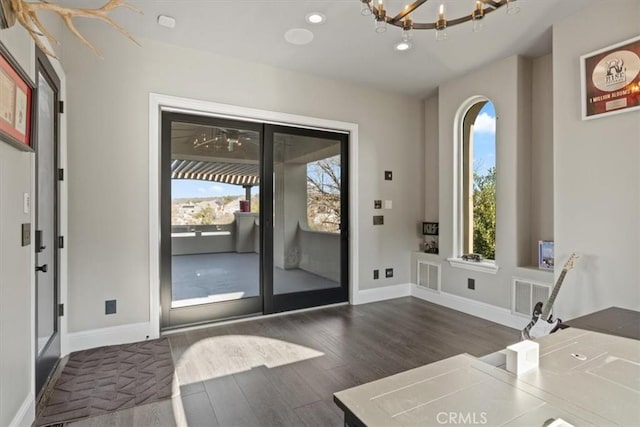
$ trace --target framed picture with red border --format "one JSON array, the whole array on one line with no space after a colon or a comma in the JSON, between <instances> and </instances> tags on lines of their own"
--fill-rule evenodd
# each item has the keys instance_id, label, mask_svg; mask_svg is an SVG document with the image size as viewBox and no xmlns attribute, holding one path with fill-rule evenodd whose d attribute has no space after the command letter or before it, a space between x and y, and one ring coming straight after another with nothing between
<instances>
[{"instance_id":1,"label":"framed picture with red border","mask_svg":"<svg viewBox=\"0 0 640 427\"><path fill-rule=\"evenodd\" d=\"M582 114L583 120L606 116L640 109L640 36L639 36L590 53L580 57L581 70Z\"/></svg>"},{"instance_id":2,"label":"framed picture with red border","mask_svg":"<svg viewBox=\"0 0 640 427\"><path fill-rule=\"evenodd\" d=\"M0 140L26 151L32 151L32 126L34 85L5 47L0 43Z\"/></svg>"}]
</instances>

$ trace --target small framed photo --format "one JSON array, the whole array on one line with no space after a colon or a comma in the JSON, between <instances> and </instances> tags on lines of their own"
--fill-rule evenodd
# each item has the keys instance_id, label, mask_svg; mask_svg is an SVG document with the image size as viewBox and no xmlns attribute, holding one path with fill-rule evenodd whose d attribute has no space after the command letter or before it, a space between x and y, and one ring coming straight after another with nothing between
<instances>
[{"instance_id":1,"label":"small framed photo","mask_svg":"<svg viewBox=\"0 0 640 427\"><path fill-rule=\"evenodd\" d=\"M541 269L553 271L554 269L554 241L538 241L538 267Z\"/></svg>"},{"instance_id":2,"label":"small framed photo","mask_svg":"<svg viewBox=\"0 0 640 427\"><path fill-rule=\"evenodd\" d=\"M633 38L584 55L580 57L581 75L581 99L582 119L586 120L640 109L640 35Z\"/></svg>"},{"instance_id":3,"label":"small framed photo","mask_svg":"<svg viewBox=\"0 0 640 427\"><path fill-rule=\"evenodd\" d=\"M439 223L437 222L423 222L423 235L435 236L439 235Z\"/></svg>"},{"instance_id":4,"label":"small framed photo","mask_svg":"<svg viewBox=\"0 0 640 427\"><path fill-rule=\"evenodd\" d=\"M425 253L436 254L440 253L439 252L439 240L438 242L439 237L436 235L427 235L423 244L423 249Z\"/></svg>"},{"instance_id":5,"label":"small framed photo","mask_svg":"<svg viewBox=\"0 0 640 427\"><path fill-rule=\"evenodd\" d=\"M32 101L34 85L3 45L0 44L0 139L24 151L31 151L31 128L33 101Z\"/></svg>"}]
</instances>

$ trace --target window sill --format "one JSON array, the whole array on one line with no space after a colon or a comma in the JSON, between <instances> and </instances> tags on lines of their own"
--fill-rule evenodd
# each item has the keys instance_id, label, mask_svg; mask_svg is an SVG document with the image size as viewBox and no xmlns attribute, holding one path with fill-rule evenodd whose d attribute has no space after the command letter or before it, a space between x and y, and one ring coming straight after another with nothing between
<instances>
[{"instance_id":1,"label":"window sill","mask_svg":"<svg viewBox=\"0 0 640 427\"><path fill-rule=\"evenodd\" d=\"M479 262L467 261L460 258L449 258L447 259L452 267L465 269L475 271L482 272L495 275L499 269L499 267L494 261L490 261L484 260Z\"/></svg>"}]
</instances>

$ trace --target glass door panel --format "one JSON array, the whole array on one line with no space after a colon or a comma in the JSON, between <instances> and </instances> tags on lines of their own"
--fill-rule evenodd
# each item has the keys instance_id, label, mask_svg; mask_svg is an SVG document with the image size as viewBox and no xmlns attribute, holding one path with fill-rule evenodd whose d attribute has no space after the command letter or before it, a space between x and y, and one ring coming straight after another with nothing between
<instances>
[{"instance_id":1,"label":"glass door panel","mask_svg":"<svg viewBox=\"0 0 640 427\"><path fill-rule=\"evenodd\" d=\"M262 312L262 299L260 281L260 234L259 221L261 125L211 118L169 113L164 113L163 121L163 153L169 161L163 162L163 181L166 195L163 246L166 289L163 296L163 307L169 314L164 323L174 326L240 316Z\"/></svg>"},{"instance_id":2,"label":"glass door panel","mask_svg":"<svg viewBox=\"0 0 640 427\"><path fill-rule=\"evenodd\" d=\"M267 143L272 142L273 163L272 206L273 217L272 234L273 267L271 273L272 286L265 288L273 291L273 311L279 311L320 305L347 300L347 250L346 181L345 164L347 140L347 135L323 131L276 126L268 126L266 133Z\"/></svg>"}]
</instances>

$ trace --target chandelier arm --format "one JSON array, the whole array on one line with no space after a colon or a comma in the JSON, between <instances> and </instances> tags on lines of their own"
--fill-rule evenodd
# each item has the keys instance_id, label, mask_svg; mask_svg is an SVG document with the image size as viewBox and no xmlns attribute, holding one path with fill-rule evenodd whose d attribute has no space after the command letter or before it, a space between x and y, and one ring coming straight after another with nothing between
<instances>
[{"instance_id":1,"label":"chandelier arm","mask_svg":"<svg viewBox=\"0 0 640 427\"><path fill-rule=\"evenodd\" d=\"M413 26L414 29L419 30L427 29L428 30L434 29L436 28L435 23L414 23Z\"/></svg>"},{"instance_id":2,"label":"chandelier arm","mask_svg":"<svg viewBox=\"0 0 640 427\"><path fill-rule=\"evenodd\" d=\"M456 25L466 22L470 21L474 18L473 17L472 15L468 15L466 16L451 20L447 20L447 27L455 26Z\"/></svg>"},{"instance_id":3,"label":"chandelier arm","mask_svg":"<svg viewBox=\"0 0 640 427\"><path fill-rule=\"evenodd\" d=\"M417 0L399 13L394 17L386 21L389 23L395 25L405 17L422 5L428 1L429 0Z\"/></svg>"},{"instance_id":4,"label":"chandelier arm","mask_svg":"<svg viewBox=\"0 0 640 427\"><path fill-rule=\"evenodd\" d=\"M385 16L384 21L388 24L396 27L405 28L401 20L429 0L416 0L405 9L392 18ZM479 0L488 7L483 7L483 16L484 16L508 4L508 0ZM456 19L446 20L446 26L450 27L473 20L473 13ZM428 29L426 30L437 29L437 26L435 22L429 23L413 23L411 28L419 30ZM378 10L373 1L371 0L361 0L367 6L374 16L377 16Z\"/></svg>"},{"instance_id":5,"label":"chandelier arm","mask_svg":"<svg viewBox=\"0 0 640 427\"><path fill-rule=\"evenodd\" d=\"M447 27L450 27L473 20L473 15L467 15L462 17L446 21ZM417 30L428 29L436 29L436 23L413 23L413 28ZM489 7L482 10L485 16L490 13L495 11L496 9ZM390 24L398 27L402 27L402 23L395 23L390 21L386 21ZM490 0L488 0L486 4L495 3Z\"/></svg>"}]
</instances>

